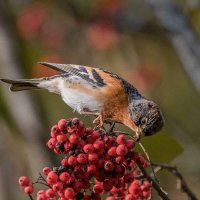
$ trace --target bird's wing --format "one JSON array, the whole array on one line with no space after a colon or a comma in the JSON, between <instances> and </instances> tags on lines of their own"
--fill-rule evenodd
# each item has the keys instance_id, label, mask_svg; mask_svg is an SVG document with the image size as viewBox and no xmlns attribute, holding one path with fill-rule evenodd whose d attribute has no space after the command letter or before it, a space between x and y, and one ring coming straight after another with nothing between
<instances>
[{"instance_id":1,"label":"bird's wing","mask_svg":"<svg viewBox=\"0 0 200 200\"><path fill-rule=\"evenodd\" d=\"M81 65L65 64L59 64L43 62L41 62L39 63L43 65L52 68L63 73L71 74L71 75L76 77L77 79L77 83L79 80L81 85L81 83L85 84L86 83L93 88L101 90L103 92L104 88L106 90L108 89L112 95L113 91L115 93L119 90L123 90L123 85L121 81L121 78L114 74L110 72L103 70L99 68L94 68Z\"/></svg>"}]
</instances>

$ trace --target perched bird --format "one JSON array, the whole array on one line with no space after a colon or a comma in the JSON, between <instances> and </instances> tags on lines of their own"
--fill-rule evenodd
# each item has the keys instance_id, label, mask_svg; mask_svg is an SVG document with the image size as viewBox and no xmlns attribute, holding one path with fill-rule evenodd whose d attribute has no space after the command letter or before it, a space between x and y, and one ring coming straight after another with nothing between
<instances>
[{"instance_id":1,"label":"perched bird","mask_svg":"<svg viewBox=\"0 0 200 200\"><path fill-rule=\"evenodd\" d=\"M15 80L7 79L0 79L2 81L11 84L10 91L16 91L38 89L46 89L49 91L60 95L65 103L73 109L81 114L92 115L97 116L93 123L98 127L102 127L103 123L111 120L125 125L134 131L135 133L136 140L138 140L143 136L149 136L159 131L163 126L163 117L158 105L142 96L138 91L138 90L125 80L117 75L105 70L98 68L94 68L80 65L64 64L60 64L41 62L41 64L54 69L60 72L60 74L49 77L30 79L19 79Z\"/></svg>"}]
</instances>

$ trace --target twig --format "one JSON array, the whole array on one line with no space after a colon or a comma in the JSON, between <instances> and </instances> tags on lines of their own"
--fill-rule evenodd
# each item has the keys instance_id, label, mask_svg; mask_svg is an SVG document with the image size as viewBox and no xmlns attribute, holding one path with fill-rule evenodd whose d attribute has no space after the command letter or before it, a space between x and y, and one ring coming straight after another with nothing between
<instances>
[{"instance_id":1,"label":"twig","mask_svg":"<svg viewBox=\"0 0 200 200\"><path fill-rule=\"evenodd\" d=\"M32 196L33 195L28 194L30 195L28 195L31 200L34 200Z\"/></svg>"},{"instance_id":2,"label":"twig","mask_svg":"<svg viewBox=\"0 0 200 200\"><path fill-rule=\"evenodd\" d=\"M113 120L111 123L108 133L112 133L115 127L115 123L117 123Z\"/></svg>"},{"instance_id":3,"label":"twig","mask_svg":"<svg viewBox=\"0 0 200 200\"><path fill-rule=\"evenodd\" d=\"M148 160L150 168L151 168L153 176L154 176L155 182L156 180L159 185L159 180L158 180L155 172L153 167L152 166L149 156L146 150L142 144L141 142L138 142L139 145L143 151L145 155L147 160Z\"/></svg>"},{"instance_id":4,"label":"twig","mask_svg":"<svg viewBox=\"0 0 200 200\"><path fill-rule=\"evenodd\" d=\"M152 163L152 166L156 167L156 170L157 172L164 169L168 171L174 175L175 177L176 175L177 181L177 189L178 189L186 193L190 200L198 200L194 193L192 192L186 183L183 177L176 167L165 164L158 164Z\"/></svg>"},{"instance_id":5,"label":"twig","mask_svg":"<svg viewBox=\"0 0 200 200\"><path fill-rule=\"evenodd\" d=\"M164 190L158 183L155 179L148 175L148 174L139 161L136 159L135 161L137 165L147 180L152 183L153 188L157 191L158 195L164 200L170 200L169 196L168 198L168 193L165 191Z\"/></svg>"}]
</instances>

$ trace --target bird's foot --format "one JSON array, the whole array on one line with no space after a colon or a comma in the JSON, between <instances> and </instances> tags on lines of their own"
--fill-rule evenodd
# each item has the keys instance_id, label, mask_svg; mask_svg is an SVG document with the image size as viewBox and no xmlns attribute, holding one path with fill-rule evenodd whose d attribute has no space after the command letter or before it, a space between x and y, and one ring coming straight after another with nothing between
<instances>
[{"instance_id":1,"label":"bird's foot","mask_svg":"<svg viewBox=\"0 0 200 200\"><path fill-rule=\"evenodd\" d=\"M103 126L104 122L103 124L103 118L101 114L95 119L94 118L93 124L95 125L94 129L96 130L101 128L105 129Z\"/></svg>"}]
</instances>

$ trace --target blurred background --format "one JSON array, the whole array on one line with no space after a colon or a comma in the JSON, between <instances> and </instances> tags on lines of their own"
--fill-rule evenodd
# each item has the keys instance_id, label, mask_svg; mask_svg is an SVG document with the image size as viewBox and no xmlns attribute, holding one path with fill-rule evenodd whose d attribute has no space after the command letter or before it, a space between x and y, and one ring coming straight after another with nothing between
<instances>
[{"instance_id":1,"label":"blurred background","mask_svg":"<svg viewBox=\"0 0 200 200\"><path fill-rule=\"evenodd\" d=\"M141 93L159 104L165 117L165 127L159 134L141 140L147 150L152 161L158 163L169 163L178 167L192 190L200 198L200 191L200 100L200 0L194 0L89 0L85 1L81 0L42 1L30 0L9 0L0 2L0 78L29 78L55 75L56 72L38 64L39 61L79 64L104 68L118 74L133 84ZM56 166L58 159L45 147L49 134L50 127L62 118L80 117L89 127L93 118L80 116L65 105L59 96L43 91L27 91L16 93L11 93L7 85L0 83L0 199L5 200L18 199L28 199L18 186L18 177L22 175L28 175L34 180L38 177L38 173L45 166ZM162 185L169 193L171 199L187 200L187 196L176 189L176 180L171 174L160 172L159 177ZM132 133L126 128L119 125L118 129ZM158 199L155 193L154 199Z\"/></svg>"}]
</instances>

